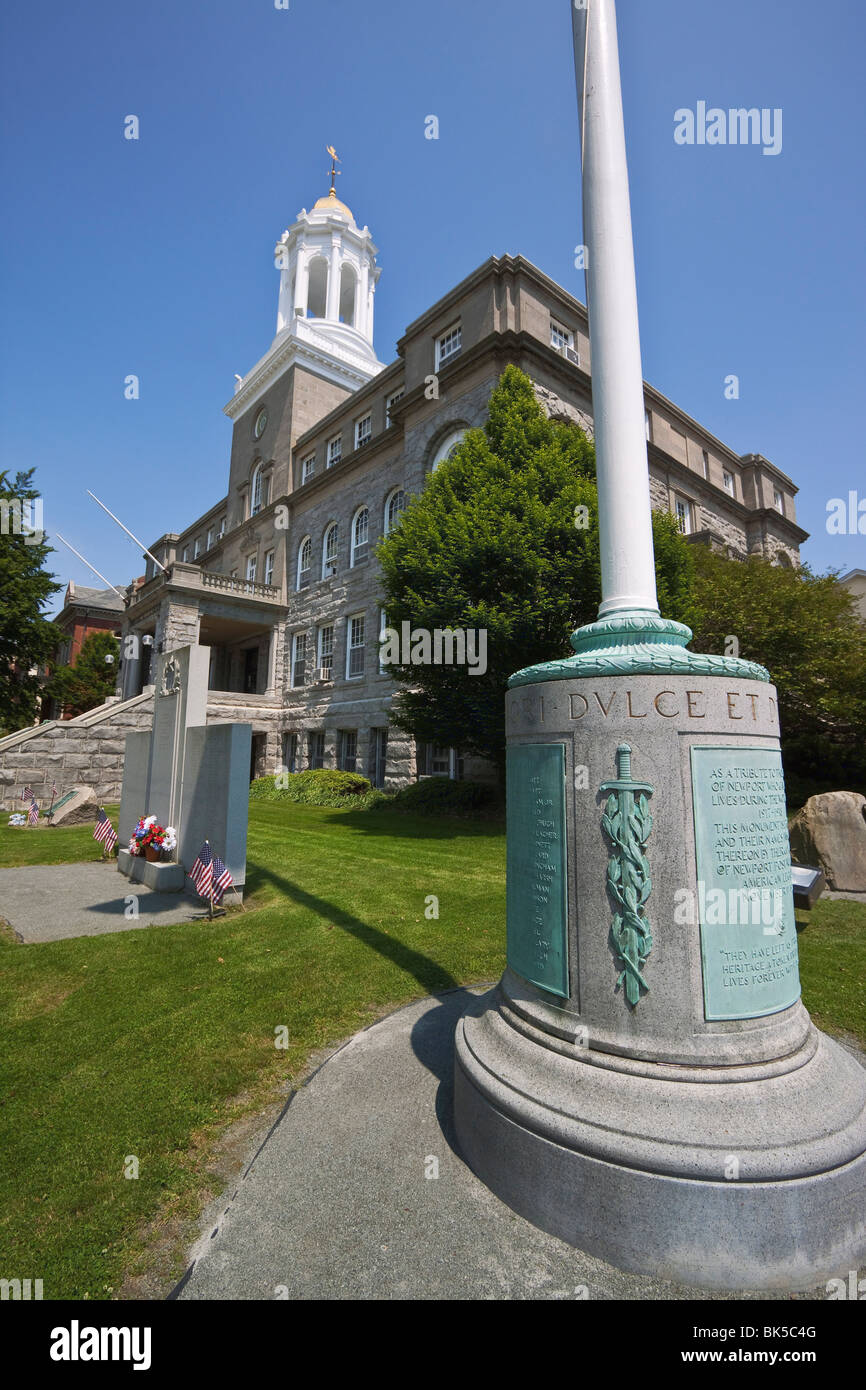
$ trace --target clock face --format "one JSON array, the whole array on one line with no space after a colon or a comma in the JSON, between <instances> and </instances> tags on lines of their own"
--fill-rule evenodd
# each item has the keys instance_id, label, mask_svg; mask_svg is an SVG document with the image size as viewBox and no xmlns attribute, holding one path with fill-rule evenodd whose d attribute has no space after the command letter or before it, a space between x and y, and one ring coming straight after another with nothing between
<instances>
[{"instance_id":1,"label":"clock face","mask_svg":"<svg viewBox=\"0 0 866 1390\"><path fill-rule=\"evenodd\" d=\"M267 409L263 407L258 413L255 419L254 426L254 437L257 439L261 438L267 426L268 420Z\"/></svg>"}]
</instances>

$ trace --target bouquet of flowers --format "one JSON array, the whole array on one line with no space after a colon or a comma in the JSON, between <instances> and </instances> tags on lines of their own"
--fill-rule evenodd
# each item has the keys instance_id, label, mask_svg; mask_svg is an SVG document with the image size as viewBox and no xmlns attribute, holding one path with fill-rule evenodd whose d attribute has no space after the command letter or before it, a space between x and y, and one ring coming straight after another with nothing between
<instances>
[{"instance_id":1,"label":"bouquet of flowers","mask_svg":"<svg viewBox=\"0 0 866 1390\"><path fill-rule=\"evenodd\" d=\"M27 817L21 813L14 813L10 818L7 825L17 827L26 826L27 822Z\"/></svg>"},{"instance_id":2,"label":"bouquet of flowers","mask_svg":"<svg viewBox=\"0 0 866 1390\"><path fill-rule=\"evenodd\" d=\"M144 855L147 850L171 852L177 847L177 833L173 827L163 827L158 824L154 815L140 819L130 839L128 848L131 855L136 856Z\"/></svg>"}]
</instances>

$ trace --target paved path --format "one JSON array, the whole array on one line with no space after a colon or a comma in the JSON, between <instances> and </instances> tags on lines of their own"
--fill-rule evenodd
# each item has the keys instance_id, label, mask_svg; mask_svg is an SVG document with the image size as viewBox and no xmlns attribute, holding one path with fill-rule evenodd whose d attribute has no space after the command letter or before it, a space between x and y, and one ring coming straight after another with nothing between
<instances>
[{"instance_id":1,"label":"paved path","mask_svg":"<svg viewBox=\"0 0 866 1390\"><path fill-rule=\"evenodd\" d=\"M700 1291L623 1273L534 1228L494 1197L473 1175L456 1153L451 1122L453 1039L457 1018L468 1008L479 1008L478 996L459 990L406 1007L361 1033L337 1050L293 1097L240 1178L206 1213L201 1237L190 1253L191 1267L172 1296L186 1300L362 1299L419 1300L717 1299L767 1296ZM438 1178L424 1176L434 1170L432 1160L438 1161ZM768 1295L787 1302L791 1294Z\"/></svg>"},{"instance_id":2,"label":"paved path","mask_svg":"<svg viewBox=\"0 0 866 1390\"><path fill-rule=\"evenodd\" d=\"M0 869L0 917L8 923L25 943L44 942L82 936L91 936L162 924L177 923L208 915L193 897L178 893L159 893L130 882L118 872L115 864L110 861L58 866L36 866ZM138 900L138 919L126 916L127 901L133 896Z\"/></svg>"}]
</instances>

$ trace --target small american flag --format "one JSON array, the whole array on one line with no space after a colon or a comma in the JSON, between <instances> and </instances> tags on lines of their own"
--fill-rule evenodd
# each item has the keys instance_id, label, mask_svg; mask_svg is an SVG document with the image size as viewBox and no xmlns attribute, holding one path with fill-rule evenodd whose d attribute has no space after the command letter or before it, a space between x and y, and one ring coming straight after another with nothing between
<instances>
[{"instance_id":1,"label":"small american flag","mask_svg":"<svg viewBox=\"0 0 866 1390\"><path fill-rule=\"evenodd\" d=\"M213 902L220 903L226 890L233 886L233 877L223 862L218 856L213 858Z\"/></svg>"},{"instance_id":2,"label":"small american flag","mask_svg":"<svg viewBox=\"0 0 866 1390\"><path fill-rule=\"evenodd\" d=\"M213 878L213 857L208 843L205 842L196 859L190 871L189 875L195 885L198 895L203 898L211 898L211 886Z\"/></svg>"},{"instance_id":3,"label":"small american flag","mask_svg":"<svg viewBox=\"0 0 866 1390\"><path fill-rule=\"evenodd\" d=\"M93 833L93 838L103 843L107 851L111 851L116 843L118 838L104 809L100 809Z\"/></svg>"},{"instance_id":4,"label":"small american flag","mask_svg":"<svg viewBox=\"0 0 866 1390\"><path fill-rule=\"evenodd\" d=\"M28 784L22 791L21 796L22 801L33 800L33 793L31 788Z\"/></svg>"},{"instance_id":5,"label":"small american flag","mask_svg":"<svg viewBox=\"0 0 866 1390\"><path fill-rule=\"evenodd\" d=\"M39 816L39 806L35 799L32 799L28 815L28 825L33 825L37 824Z\"/></svg>"}]
</instances>

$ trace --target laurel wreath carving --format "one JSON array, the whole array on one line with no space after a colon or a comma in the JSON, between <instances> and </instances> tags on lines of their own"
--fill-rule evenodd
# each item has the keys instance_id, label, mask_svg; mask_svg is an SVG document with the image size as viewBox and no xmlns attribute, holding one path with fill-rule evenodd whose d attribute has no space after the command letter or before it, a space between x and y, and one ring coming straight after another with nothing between
<instances>
[{"instance_id":1,"label":"laurel wreath carving","mask_svg":"<svg viewBox=\"0 0 866 1390\"><path fill-rule=\"evenodd\" d=\"M622 967L616 986L623 986L625 997L631 1005L636 1005L649 987L641 972L653 946L650 924L644 907L652 889L649 861L644 853L653 823L648 796L642 792L632 795L616 792L608 797L601 824L613 847L608 866L608 888L619 909L612 921L610 939ZM627 800L632 802L631 812L625 809Z\"/></svg>"}]
</instances>

